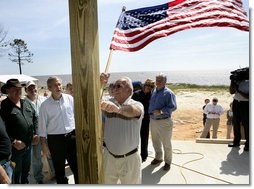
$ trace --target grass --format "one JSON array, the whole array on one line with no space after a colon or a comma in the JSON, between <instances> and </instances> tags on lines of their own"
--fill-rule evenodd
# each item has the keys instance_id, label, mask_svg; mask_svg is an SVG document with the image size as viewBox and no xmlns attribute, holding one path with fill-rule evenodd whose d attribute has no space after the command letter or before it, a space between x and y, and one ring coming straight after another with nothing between
<instances>
[{"instance_id":1,"label":"grass","mask_svg":"<svg viewBox=\"0 0 254 189\"><path fill-rule=\"evenodd\" d=\"M200 85L184 83L168 83L167 86L169 88L175 93L182 91L210 91L215 92L213 91L219 92L219 91L223 92L225 91L229 91L229 86L223 85Z\"/></svg>"},{"instance_id":2,"label":"grass","mask_svg":"<svg viewBox=\"0 0 254 189\"><path fill-rule=\"evenodd\" d=\"M165 85L172 90L175 93L183 91L190 91L194 92L199 91L203 91L220 92L228 92L229 90L229 86L225 85L200 85L184 83L169 83ZM104 89L106 91L108 90L108 86L105 86Z\"/></svg>"}]
</instances>

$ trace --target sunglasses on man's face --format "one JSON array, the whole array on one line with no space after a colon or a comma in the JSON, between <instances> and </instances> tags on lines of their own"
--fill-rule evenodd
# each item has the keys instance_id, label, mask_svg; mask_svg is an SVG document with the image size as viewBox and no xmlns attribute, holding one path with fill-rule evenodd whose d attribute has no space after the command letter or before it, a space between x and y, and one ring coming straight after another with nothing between
<instances>
[{"instance_id":1,"label":"sunglasses on man's face","mask_svg":"<svg viewBox=\"0 0 254 189\"><path fill-rule=\"evenodd\" d=\"M123 85L119 84L115 84L114 87L116 89L123 88Z\"/></svg>"}]
</instances>

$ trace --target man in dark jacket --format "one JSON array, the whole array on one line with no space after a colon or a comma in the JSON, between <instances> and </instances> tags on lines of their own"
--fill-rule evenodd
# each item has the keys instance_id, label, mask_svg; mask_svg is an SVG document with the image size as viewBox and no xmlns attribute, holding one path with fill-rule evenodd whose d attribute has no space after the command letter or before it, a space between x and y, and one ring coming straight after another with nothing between
<instances>
[{"instance_id":1,"label":"man in dark jacket","mask_svg":"<svg viewBox=\"0 0 254 189\"><path fill-rule=\"evenodd\" d=\"M229 147L239 147L242 136L241 135L241 126L242 124L244 129L244 133L246 140L244 150L245 151L249 151L249 68L243 68L232 72L230 88L229 89L230 94L234 94L234 98L232 107L233 115L233 124L234 138L233 143L228 144Z\"/></svg>"},{"instance_id":2,"label":"man in dark jacket","mask_svg":"<svg viewBox=\"0 0 254 189\"><path fill-rule=\"evenodd\" d=\"M11 166L10 158L11 156L11 142L6 131L4 123L2 120L1 115L0 118L0 184L10 184L12 179L13 169Z\"/></svg>"},{"instance_id":3,"label":"man in dark jacket","mask_svg":"<svg viewBox=\"0 0 254 189\"><path fill-rule=\"evenodd\" d=\"M6 84L1 87L1 91L3 94L7 94L7 98L2 101L1 105L0 114L6 126L6 130L11 140L12 144L12 155L11 160L16 163L15 171L14 176L14 184L27 184L29 183L28 179L31 162L31 143L38 143L39 139L38 135L35 135L36 128L38 127L38 117L36 113L31 104L21 99L21 92L22 86L18 79L9 79Z\"/></svg>"}]
</instances>

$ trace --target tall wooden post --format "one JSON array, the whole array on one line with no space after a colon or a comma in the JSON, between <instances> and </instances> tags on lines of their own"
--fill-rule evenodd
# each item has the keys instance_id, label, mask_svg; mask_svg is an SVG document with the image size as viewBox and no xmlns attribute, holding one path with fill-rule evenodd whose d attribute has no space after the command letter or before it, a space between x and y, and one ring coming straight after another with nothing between
<instances>
[{"instance_id":1,"label":"tall wooden post","mask_svg":"<svg viewBox=\"0 0 254 189\"><path fill-rule=\"evenodd\" d=\"M97 0L69 0L70 29L71 39L72 70L72 75L74 91L75 121L76 125L77 149L78 166L79 180L80 184L101 184L103 180L102 152L101 127L100 97L99 66L98 28L97 4Z\"/></svg>"}]
</instances>

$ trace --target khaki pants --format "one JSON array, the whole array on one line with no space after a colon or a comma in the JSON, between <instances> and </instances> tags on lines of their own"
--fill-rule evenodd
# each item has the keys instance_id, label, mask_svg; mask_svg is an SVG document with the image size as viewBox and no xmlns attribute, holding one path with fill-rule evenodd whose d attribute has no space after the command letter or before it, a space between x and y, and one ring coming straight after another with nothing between
<instances>
[{"instance_id":1,"label":"khaki pants","mask_svg":"<svg viewBox=\"0 0 254 189\"><path fill-rule=\"evenodd\" d=\"M220 118L213 119L207 118L205 126L203 131L200 137L201 138L206 138L207 134L209 131L211 127L212 124L213 126L213 133L212 138L215 138L213 139L217 138L217 133L219 126Z\"/></svg>"},{"instance_id":2,"label":"khaki pants","mask_svg":"<svg viewBox=\"0 0 254 189\"><path fill-rule=\"evenodd\" d=\"M104 184L141 184L141 158L138 152L123 158L116 158L111 155L105 147L104 150Z\"/></svg>"},{"instance_id":3,"label":"khaki pants","mask_svg":"<svg viewBox=\"0 0 254 189\"><path fill-rule=\"evenodd\" d=\"M160 160L162 160L162 156L163 154L162 149L162 145L164 149L164 162L170 165L172 161L172 146L171 141L173 125L173 120L172 122L171 118L166 118L168 119L156 120L150 119L150 124L152 140L153 145L155 152L155 159Z\"/></svg>"},{"instance_id":4,"label":"khaki pants","mask_svg":"<svg viewBox=\"0 0 254 189\"><path fill-rule=\"evenodd\" d=\"M231 139L231 134L233 126L234 125L227 125L227 134L226 138L229 139Z\"/></svg>"}]
</instances>

